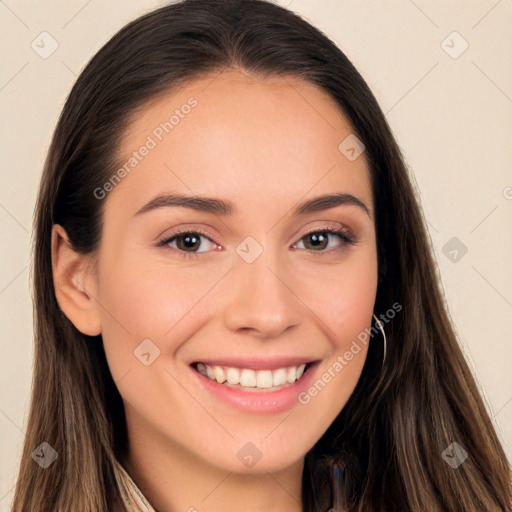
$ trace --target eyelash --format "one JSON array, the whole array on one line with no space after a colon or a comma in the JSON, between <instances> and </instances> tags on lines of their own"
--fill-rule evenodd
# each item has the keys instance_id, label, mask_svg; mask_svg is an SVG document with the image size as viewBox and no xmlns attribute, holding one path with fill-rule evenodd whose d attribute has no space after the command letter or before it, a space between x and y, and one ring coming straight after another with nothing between
<instances>
[{"instance_id":1,"label":"eyelash","mask_svg":"<svg viewBox=\"0 0 512 512\"><path fill-rule=\"evenodd\" d=\"M329 234L338 236L343 245L356 245L357 242L353 236L349 234L346 230L342 230L334 228L316 228L309 231L302 236L299 241L314 233ZM177 239L179 235L187 234L196 235L200 235L208 239L210 242L215 243L208 234L199 230L181 230L183 231L178 231L167 237L158 241L157 246L160 247L166 246L170 243ZM317 251L308 249L298 249L301 250L305 250L314 254L314 256L318 256L327 253L343 249L343 247L339 247L334 249ZM181 253L181 257L189 258L201 255L204 252L191 252L183 251L176 248L172 248Z\"/></svg>"}]
</instances>

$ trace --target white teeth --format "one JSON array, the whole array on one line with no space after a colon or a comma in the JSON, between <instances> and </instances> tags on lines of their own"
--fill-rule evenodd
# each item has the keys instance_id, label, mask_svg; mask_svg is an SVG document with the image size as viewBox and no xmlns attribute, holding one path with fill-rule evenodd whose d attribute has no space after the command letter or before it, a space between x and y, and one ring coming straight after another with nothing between
<instances>
[{"instance_id":1,"label":"white teeth","mask_svg":"<svg viewBox=\"0 0 512 512\"><path fill-rule=\"evenodd\" d=\"M290 367L288 370L287 375L287 379L288 383L292 383L296 381L294 380L297 380L297 371L296 367Z\"/></svg>"},{"instance_id":2,"label":"white teeth","mask_svg":"<svg viewBox=\"0 0 512 512\"><path fill-rule=\"evenodd\" d=\"M260 388L271 388L273 384L273 380L272 371L270 370L261 370L263 371L259 371L256 373L257 383L257 387Z\"/></svg>"},{"instance_id":3,"label":"white teeth","mask_svg":"<svg viewBox=\"0 0 512 512\"><path fill-rule=\"evenodd\" d=\"M244 369L241 371L240 378L240 385L241 385L245 387L256 387L257 384L256 373L254 370L250 369Z\"/></svg>"},{"instance_id":4,"label":"white teeth","mask_svg":"<svg viewBox=\"0 0 512 512\"><path fill-rule=\"evenodd\" d=\"M227 381L230 384L239 384L240 380L240 373L238 369L230 367L231 368L228 368L226 373Z\"/></svg>"},{"instance_id":5,"label":"white teeth","mask_svg":"<svg viewBox=\"0 0 512 512\"><path fill-rule=\"evenodd\" d=\"M286 368L281 368L273 372L273 386L279 386L284 384L287 383L287 373Z\"/></svg>"},{"instance_id":6,"label":"white teeth","mask_svg":"<svg viewBox=\"0 0 512 512\"><path fill-rule=\"evenodd\" d=\"M226 381L226 376L224 371L222 367L216 365L213 369L215 380L217 380L217 382L221 384Z\"/></svg>"},{"instance_id":7,"label":"white teeth","mask_svg":"<svg viewBox=\"0 0 512 512\"><path fill-rule=\"evenodd\" d=\"M198 372L212 380L216 381L220 384L226 383L230 385L251 388L265 389L282 386L288 384L292 384L303 376L305 370L306 364L302 364L297 366L285 367L274 370L258 370L237 368L233 367L211 366L204 363L199 363L195 366Z\"/></svg>"}]
</instances>

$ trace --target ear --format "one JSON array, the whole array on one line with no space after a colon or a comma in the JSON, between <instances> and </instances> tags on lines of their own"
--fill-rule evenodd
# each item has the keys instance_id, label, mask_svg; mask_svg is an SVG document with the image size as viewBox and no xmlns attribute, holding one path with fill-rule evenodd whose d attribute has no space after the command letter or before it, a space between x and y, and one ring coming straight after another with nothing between
<instances>
[{"instance_id":1,"label":"ear","mask_svg":"<svg viewBox=\"0 0 512 512\"><path fill-rule=\"evenodd\" d=\"M51 245L53 280L56 297L60 308L77 329L84 334L95 337L101 333L101 325L98 310L98 304L95 299L97 287L90 256L81 254L74 251L70 243L66 232L62 226L54 224L52 230Z\"/></svg>"}]
</instances>

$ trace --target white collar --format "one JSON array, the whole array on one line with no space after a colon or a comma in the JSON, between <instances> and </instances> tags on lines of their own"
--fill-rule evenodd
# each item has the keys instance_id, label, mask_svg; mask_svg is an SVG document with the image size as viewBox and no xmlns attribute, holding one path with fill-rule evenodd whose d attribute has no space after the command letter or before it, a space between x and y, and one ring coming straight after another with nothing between
<instances>
[{"instance_id":1,"label":"white collar","mask_svg":"<svg viewBox=\"0 0 512 512\"><path fill-rule=\"evenodd\" d=\"M115 460L114 467L115 478L116 478L121 495L125 504L130 512L159 512L155 509L154 509L135 483L128 473L119 461Z\"/></svg>"}]
</instances>

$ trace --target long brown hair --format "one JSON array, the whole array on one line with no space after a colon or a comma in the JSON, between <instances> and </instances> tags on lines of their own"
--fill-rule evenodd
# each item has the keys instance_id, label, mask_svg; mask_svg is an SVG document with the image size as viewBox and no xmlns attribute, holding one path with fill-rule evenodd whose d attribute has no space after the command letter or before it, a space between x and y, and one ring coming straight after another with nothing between
<instances>
[{"instance_id":1,"label":"long brown hair","mask_svg":"<svg viewBox=\"0 0 512 512\"><path fill-rule=\"evenodd\" d=\"M158 94L175 89L195 77L237 67L262 77L275 75L300 77L326 91L349 119L358 138L364 142L374 197L379 266L379 280L375 309L377 316L397 303L404 307L386 326L387 354L382 368L382 343L370 343L367 359L355 391L333 424L305 457L302 497L304 512L325 512L331 505L334 493L342 492L349 511L420 511L437 512L510 510L512 492L509 465L457 341L445 307L424 222L403 158L377 101L351 62L324 34L288 10L263 0L187 0L152 11L125 26L92 58L72 88L57 125L46 160L35 211L32 274L34 293L35 360L30 411L13 508L15 512L61 511L102 512L124 510L112 467L127 445L123 402L107 366L101 336L89 337L78 331L59 308L53 285L51 257L51 226L62 224L74 249L83 254L94 253L101 237L103 204L93 192L109 180L119 165L116 151L131 115ZM56 462L43 470L30 455L42 442L47 442L59 453ZM456 470L443 460L442 451L456 441L469 455Z\"/></svg>"}]
</instances>

